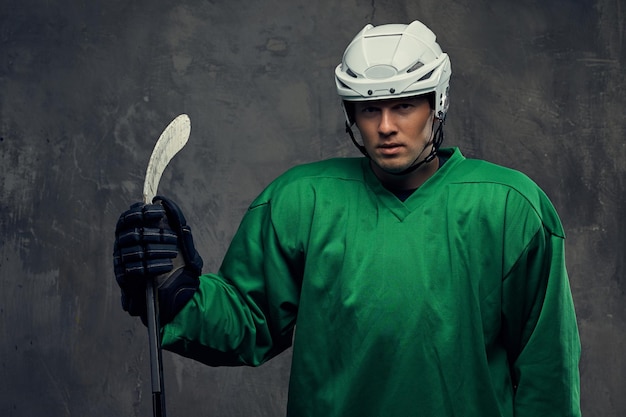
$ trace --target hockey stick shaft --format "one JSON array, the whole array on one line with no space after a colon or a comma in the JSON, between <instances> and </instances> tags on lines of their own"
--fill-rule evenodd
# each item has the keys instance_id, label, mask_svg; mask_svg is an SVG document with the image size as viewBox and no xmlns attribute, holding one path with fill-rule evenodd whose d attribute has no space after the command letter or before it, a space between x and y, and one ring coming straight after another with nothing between
<instances>
[{"instance_id":1,"label":"hockey stick shaft","mask_svg":"<svg viewBox=\"0 0 626 417\"><path fill-rule=\"evenodd\" d=\"M162 359L160 332L160 325L158 317L158 306L157 287L153 279L147 281L146 292L147 322L149 341L151 376L152 395L153 405L153 417L166 417Z\"/></svg>"},{"instance_id":2,"label":"hockey stick shaft","mask_svg":"<svg viewBox=\"0 0 626 417\"><path fill-rule=\"evenodd\" d=\"M143 191L143 201L147 204L151 203L156 194L161 177L170 160L182 149L188 140L190 133L190 120L187 115L183 114L175 118L165 129L157 141L151 155L146 172ZM163 370L160 332L157 278L147 280L146 289L147 323L149 340L149 345L153 407L153 417L166 417Z\"/></svg>"}]
</instances>

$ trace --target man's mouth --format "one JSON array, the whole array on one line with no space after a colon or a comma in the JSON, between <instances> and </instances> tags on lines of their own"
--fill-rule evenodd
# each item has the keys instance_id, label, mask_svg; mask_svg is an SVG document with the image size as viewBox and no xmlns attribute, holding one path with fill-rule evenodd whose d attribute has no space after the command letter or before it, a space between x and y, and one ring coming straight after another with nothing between
<instances>
[{"instance_id":1,"label":"man's mouth","mask_svg":"<svg viewBox=\"0 0 626 417\"><path fill-rule=\"evenodd\" d=\"M379 152L385 155L392 155L397 153L402 149L403 145L396 143L386 143L378 146Z\"/></svg>"}]
</instances>

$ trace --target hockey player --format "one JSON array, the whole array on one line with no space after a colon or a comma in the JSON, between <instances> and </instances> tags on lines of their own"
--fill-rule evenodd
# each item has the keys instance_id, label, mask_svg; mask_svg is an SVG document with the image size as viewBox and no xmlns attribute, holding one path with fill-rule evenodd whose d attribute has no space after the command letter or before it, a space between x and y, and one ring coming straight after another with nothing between
<instances>
[{"instance_id":1,"label":"hockey player","mask_svg":"<svg viewBox=\"0 0 626 417\"><path fill-rule=\"evenodd\" d=\"M163 348L210 365L261 365L294 344L287 415L303 417L427 416L432 417L579 417L579 337L564 259L564 232L556 212L545 194L524 174L486 162L464 158L459 148L441 148L448 103L451 63L428 28L417 21L407 25L366 26L348 46L334 74L346 117L346 129L364 157L335 159L294 167L271 183L250 205L217 273L201 273L202 264L179 206L162 196L150 205L136 204L122 214L116 228L114 263L124 309L133 315L145 316L145 281L172 269L172 259L180 253L185 263L164 276L159 290Z\"/></svg>"}]
</instances>

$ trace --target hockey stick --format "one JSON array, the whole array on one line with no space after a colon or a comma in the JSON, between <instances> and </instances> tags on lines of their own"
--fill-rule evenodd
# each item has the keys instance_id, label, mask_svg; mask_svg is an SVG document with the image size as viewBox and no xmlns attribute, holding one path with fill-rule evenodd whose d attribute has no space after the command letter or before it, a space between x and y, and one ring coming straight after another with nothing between
<instances>
[{"instance_id":1,"label":"hockey stick","mask_svg":"<svg viewBox=\"0 0 626 417\"><path fill-rule=\"evenodd\" d=\"M146 172L143 191L143 201L147 204L151 203L156 194L161 177L170 160L184 147L188 140L191 128L189 117L185 114L181 114L172 121L164 130L157 141L151 155ZM153 417L166 417L161 346L158 302L156 278L153 280L148 280L146 288L147 322L149 341L153 406Z\"/></svg>"}]
</instances>

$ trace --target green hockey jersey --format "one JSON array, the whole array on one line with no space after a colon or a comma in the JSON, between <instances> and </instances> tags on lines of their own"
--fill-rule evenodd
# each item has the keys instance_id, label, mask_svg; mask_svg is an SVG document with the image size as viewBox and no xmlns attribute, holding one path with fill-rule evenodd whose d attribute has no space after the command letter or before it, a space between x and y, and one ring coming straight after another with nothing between
<instances>
[{"instance_id":1,"label":"green hockey jersey","mask_svg":"<svg viewBox=\"0 0 626 417\"><path fill-rule=\"evenodd\" d=\"M449 160L403 203L379 183L365 158L334 159L292 168L269 185L249 207L217 273L200 276L200 287L194 297L163 331L163 347L212 366L262 364L294 343L287 414L294 417L556 417L579 416L579 337L564 259L564 233L557 214L545 194L522 173L485 162L465 158L457 148L439 151Z\"/></svg>"}]
</instances>

